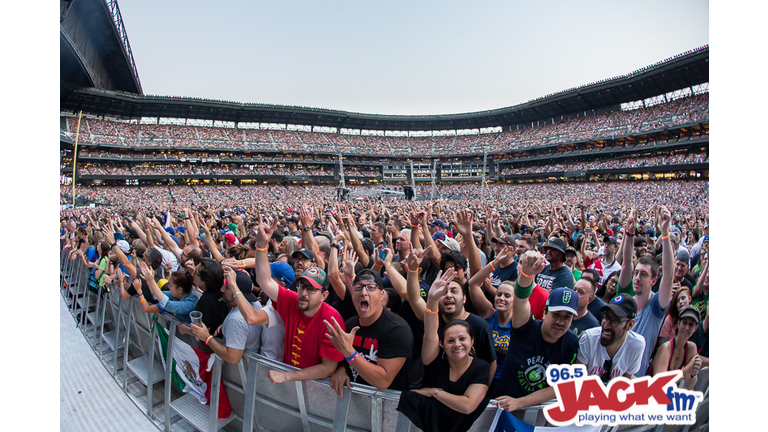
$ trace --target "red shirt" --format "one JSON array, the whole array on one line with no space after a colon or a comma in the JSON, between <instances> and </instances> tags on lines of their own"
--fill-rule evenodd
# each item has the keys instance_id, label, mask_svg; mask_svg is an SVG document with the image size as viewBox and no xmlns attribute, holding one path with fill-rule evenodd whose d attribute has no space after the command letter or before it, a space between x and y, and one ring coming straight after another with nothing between
<instances>
[{"instance_id":1,"label":"red shirt","mask_svg":"<svg viewBox=\"0 0 768 432\"><path fill-rule=\"evenodd\" d=\"M307 317L297 306L299 294L279 286L278 299L276 309L284 321L285 329L285 348L283 362L303 369L322 363L322 358L337 361L342 361L344 357L325 336L327 329L323 321L327 320L332 323L331 316L335 319L346 332L345 324L339 313L330 305L323 303L317 313L312 317Z\"/></svg>"},{"instance_id":2,"label":"red shirt","mask_svg":"<svg viewBox=\"0 0 768 432\"><path fill-rule=\"evenodd\" d=\"M532 314L536 320L542 320L544 314L546 303L549 293L543 288L536 283L529 298L530 309Z\"/></svg>"}]
</instances>

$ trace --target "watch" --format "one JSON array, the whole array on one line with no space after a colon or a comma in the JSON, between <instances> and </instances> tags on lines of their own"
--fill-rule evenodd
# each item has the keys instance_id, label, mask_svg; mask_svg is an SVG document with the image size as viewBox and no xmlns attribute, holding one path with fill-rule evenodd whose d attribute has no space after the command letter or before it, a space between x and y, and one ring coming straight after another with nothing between
<instances>
[{"instance_id":1,"label":"watch","mask_svg":"<svg viewBox=\"0 0 768 432\"><path fill-rule=\"evenodd\" d=\"M310 226L306 226L302 229L305 231L309 231L313 228Z\"/></svg>"},{"instance_id":2,"label":"watch","mask_svg":"<svg viewBox=\"0 0 768 432\"><path fill-rule=\"evenodd\" d=\"M115 247L117 244L117 242L113 242L110 247L110 249Z\"/></svg>"}]
</instances>

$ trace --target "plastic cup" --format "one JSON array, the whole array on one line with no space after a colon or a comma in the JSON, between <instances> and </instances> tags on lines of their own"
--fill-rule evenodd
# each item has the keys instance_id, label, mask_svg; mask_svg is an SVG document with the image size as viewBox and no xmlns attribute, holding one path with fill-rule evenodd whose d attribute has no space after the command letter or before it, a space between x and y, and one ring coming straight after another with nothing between
<instances>
[{"instance_id":1,"label":"plastic cup","mask_svg":"<svg viewBox=\"0 0 768 432\"><path fill-rule=\"evenodd\" d=\"M191 323L194 324L200 324L202 321L202 316L203 316L202 312L198 311L191 311L190 314Z\"/></svg>"}]
</instances>

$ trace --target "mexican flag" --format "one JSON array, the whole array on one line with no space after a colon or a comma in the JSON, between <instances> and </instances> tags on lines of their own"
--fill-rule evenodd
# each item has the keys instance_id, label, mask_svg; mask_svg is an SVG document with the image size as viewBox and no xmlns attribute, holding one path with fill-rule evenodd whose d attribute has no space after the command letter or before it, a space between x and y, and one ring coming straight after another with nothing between
<instances>
[{"instance_id":1,"label":"mexican flag","mask_svg":"<svg viewBox=\"0 0 768 432\"><path fill-rule=\"evenodd\" d=\"M192 347L178 338L174 342L172 384L181 391L193 394L202 404L209 405L213 360L210 355ZM168 330L155 320L153 326L153 331L157 331L158 337L158 344L162 358L162 364L165 369L168 340ZM223 386L220 385L218 418L229 418L232 410Z\"/></svg>"}]
</instances>

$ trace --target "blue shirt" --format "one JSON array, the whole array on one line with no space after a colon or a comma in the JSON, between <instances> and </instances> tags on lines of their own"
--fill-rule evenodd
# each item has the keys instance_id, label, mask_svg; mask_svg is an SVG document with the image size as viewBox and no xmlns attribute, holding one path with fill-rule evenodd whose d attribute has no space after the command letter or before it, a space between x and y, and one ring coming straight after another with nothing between
<instances>
[{"instance_id":1,"label":"blue shirt","mask_svg":"<svg viewBox=\"0 0 768 432\"><path fill-rule=\"evenodd\" d=\"M651 354L655 348L658 336L662 326L666 310L661 308L658 297L658 293L654 293L648 303L637 316L635 325L631 330L644 337L646 343L644 350L640 369L636 376L640 377L648 375L648 367L650 363Z\"/></svg>"},{"instance_id":2,"label":"blue shirt","mask_svg":"<svg viewBox=\"0 0 768 432\"><path fill-rule=\"evenodd\" d=\"M177 299L171 296L171 292L168 290L162 290L163 294L165 294L158 302L161 312L168 312L181 321L190 325L191 321L189 314L195 309L198 299L198 298L192 291L181 299ZM212 332L216 329L208 329Z\"/></svg>"},{"instance_id":3,"label":"blue shirt","mask_svg":"<svg viewBox=\"0 0 768 432\"><path fill-rule=\"evenodd\" d=\"M505 326L501 326L498 320L497 312L495 309L491 317L485 319L491 328L492 332L492 337L496 354L497 365L493 381L498 380L501 375L504 359L508 350L510 337L511 325L511 321Z\"/></svg>"}]
</instances>

